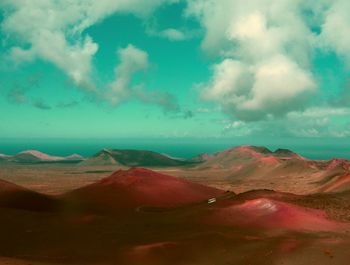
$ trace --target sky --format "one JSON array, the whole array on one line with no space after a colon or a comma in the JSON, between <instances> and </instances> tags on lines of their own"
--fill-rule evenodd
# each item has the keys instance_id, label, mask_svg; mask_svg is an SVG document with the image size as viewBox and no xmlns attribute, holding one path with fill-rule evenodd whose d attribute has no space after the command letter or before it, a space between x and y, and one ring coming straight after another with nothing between
<instances>
[{"instance_id":1,"label":"sky","mask_svg":"<svg viewBox=\"0 0 350 265\"><path fill-rule=\"evenodd\" d=\"M321 143L341 143L350 137L350 44L350 2L346 0L249 0L117 0L32 0L1 0L0 8L0 139L18 138L109 139L115 138L172 139L246 139L286 139L289 143L301 139L303 143L317 139Z\"/></svg>"}]
</instances>

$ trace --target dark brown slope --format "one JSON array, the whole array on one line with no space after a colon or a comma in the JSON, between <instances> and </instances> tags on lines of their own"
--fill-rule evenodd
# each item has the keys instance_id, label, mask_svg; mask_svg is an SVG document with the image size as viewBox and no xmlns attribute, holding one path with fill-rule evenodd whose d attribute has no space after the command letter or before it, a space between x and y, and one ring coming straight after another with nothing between
<instances>
[{"instance_id":1,"label":"dark brown slope","mask_svg":"<svg viewBox=\"0 0 350 265\"><path fill-rule=\"evenodd\" d=\"M73 201L94 209L105 210L133 210L138 207L142 206L161 207L175 207L204 201L210 198L218 196L224 193L224 191L194 183L183 179L162 174L147 169L139 168L132 168L128 170L118 170L110 176L98 182L76 190L65 195L65 200Z\"/></svg>"},{"instance_id":2,"label":"dark brown slope","mask_svg":"<svg viewBox=\"0 0 350 265\"><path fill-rule=\"evenodd\" d=\"M104 149L96 154L92 157L82 162L81 165L116 165L128 167L163 167L180 166L192 164L194 163L183 159L173 158L166 155L151 151L143 150L133 150L111 149Z\"/></svg>"},{"instance_id":3,"label":"dark brown slope","mask_svg":"<svg viewBox=\"0 0 350 265\"><path fill-rule=\"evenodd\" d=\"M47 196L24 188L15 184L2 180L0 180L0 208L10 208L26 210L31 211L55 211L58 209L59 205L58 201L53 198Z\"/></svg>"}]
</instances>

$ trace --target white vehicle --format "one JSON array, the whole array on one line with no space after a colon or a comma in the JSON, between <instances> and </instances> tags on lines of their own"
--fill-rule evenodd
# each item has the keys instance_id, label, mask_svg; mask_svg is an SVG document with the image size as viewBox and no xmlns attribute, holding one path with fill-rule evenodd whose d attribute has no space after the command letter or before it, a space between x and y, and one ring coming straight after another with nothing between
<instances>
[{"instance_id":1,"label":"white vehicle","mask_svg":"<svg viewBox=\"0 0 350 265\"><path fill-rule=\"evenodd\" d=\"M209 204L215 203L216 202L216 198L211 198L209 199L208 199L207 203L208 201L208 205Z\"/></svg>"}]
</instances>

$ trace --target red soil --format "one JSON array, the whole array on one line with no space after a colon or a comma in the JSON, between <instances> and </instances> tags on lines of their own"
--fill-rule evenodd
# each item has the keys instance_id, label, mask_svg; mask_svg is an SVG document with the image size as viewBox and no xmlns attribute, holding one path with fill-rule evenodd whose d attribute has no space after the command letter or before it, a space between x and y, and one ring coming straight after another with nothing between
<instances>
[{"instance_id":1,"label":"red soil","mask_svg":"<svg viewBox=\"0 0 350 265\"><path fill-rule=\"evenodd\" d=\"M25 190L25 189L15 184L2 180L0 180L0 196L2 192L3 193L7 193L10 192L21 191Z\"/></svg>"},{"instance_id":2,"label":"red soil","mask_svg":"<svg viewBox=\"0 0 350 265\"><path fill-rule=\"evenodd\" d=\"M12 208L28 210L33 211L53 211L57 209L59 203L55 199L42 194L37 193L12 183L0 179L0 207L5 208Z\"/></svg>"},{"instance_id":3,"label":"red soil","mask_svg":"<svg viewBox=\"0 0 350 265\"><path fill-rule=\"evenodd\" d=\"M256 151L249 146L239 146L241 147L237 147L236 149L243 152L247 153L255 157L261 157L262 155L262 154Z\"/></svg>"},{"instance_id":4,"label":"red soil","mask_svg":"<svg viewBox=\"0 0 350 265\"><path fill-rule=\"evenodd\" d=\"M208 221L210 223L256 228L271 229L282 229L300 231L333 231L339 229L344 228L343 224L327 219L326 215L323 211L303 207L262 197L262 198L247 200L239 204L236 203L223 205L223 207L219 205L213 208Z\"/></svg>"},{"instance_id":5,"label":"red soil","mask_svg":"<svg viewBox=\"0 0 350 265\"><path fill-rule=\"evenodd\" d=\"M194 183L183 179L162 174L147 169L139 168L132 168L128 170L118 170L110 176L98 182L74 191L66 195L68 198L74 198L83 203L87 203L93 205L113 209L133 209L140 206L165 207L175 207L204 201L210 198L218 196L224 193L224 191Z\"/></svg>"},{"instance_id":6,"label":"red soil","mask_svg":"<svg viewBox=\"0 0 350 265\"><path fill-rule=\"evenodd\" d=\"M274 165L274 164L276 165L280 163L279 159L271 155L272 156L268 156L262 157L260 158L259 161L260 162L264 164L270 164Z\"/></svg>"},{"instance_id":7,"label":"red soil","mask_svg":"<svg viewBox=\"0 0 350 265\"><path fill-rule=\"evenodd\" d=\"M327 184L323 187L320 190L320 191L325 192L332 192L342 190L342 188L347 188L347 186L350 182L350 175L343 175L345 176L340 176L335 179L335 181L331 181L333 182Z\"/></svg>"}]
</instances>

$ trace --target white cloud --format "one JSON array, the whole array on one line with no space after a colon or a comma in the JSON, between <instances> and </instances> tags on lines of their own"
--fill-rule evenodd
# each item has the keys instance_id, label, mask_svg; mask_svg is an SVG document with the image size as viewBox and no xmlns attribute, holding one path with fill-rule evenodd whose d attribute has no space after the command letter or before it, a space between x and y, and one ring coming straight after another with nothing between
<instances>
[{"instance_id":1,"label":"white cloud","mask_svg":"<svg viewBox=\"0 0 350 265\"><path fill-rule=\"evenodd\" d=\"M324 105L326 106L313 107L307 108L302 111L293 111L287 114L284 119L270 119L257 121L253 123L249 122L243 122L238 120L234 121L226 120L223 124L223 131L226 135L239 136L244 135L261 136L284 137L332 137L341 138L350 136L350 125L349 120L350 108L341 107L339 108L334 108Z\"/></svg>"},{"instance_id":2,"label":"white cloud","mask_svg":"<svg viewBox=\"0 0 350 265\"><path fill-rule=\"evenodd\" d=\"M254 65L248 65L244 63L230 59L226 59L222 62L214 66L212 81L205 85L202 94L203 98L217 102L221 105L223 110L244 120L254 120L264 118L270 114L277 116L284 114L294 108L300 107L302 101L300 97L314 90L315 85L311 75L304 71L292 61L281 55L279 55L266 61L263 61Z\"/></svg>"},{"instance_id":3,"label":"white cloud","mask_svg":"<svg viewBox=\"0 0 350 265\"><path fill-rule=\"evenodd\" d=\"M280 110L288 111L288 104L295 100L295 98L305 92L312 91L315 85L311 75L302 69L293 61L288 58L281 55L272 58L267 61L262 62L254 68L254 74L255 80L251 92L251 98L242 104L242 110L266 110L268 111L277 108Z\"/></svg>"},{"instance_id":4,"label":"white cloud","mask_svg":"<svg viewBox=\"0 0 350 265\"><path fill-rule=\"evenodd\" d=\"M115 12L126 12L141 16L145 15L161 4L167 2L177 2L174 0L152 0L148 1L136 0L101 0L97 1L91 0L79 0L75 1L65 0L57 1L35 0L31 1L17 0L4 0L0 5L6 11L2 26L3 32L12 38L17 43L9 48L10 57L17 62L33 60L39 58L52 63L62 70L78 85L90 89L94 87L91 76L93 69L92 60L98 49L98 44L93 41L88 35L84 34L84 30Z\"/></svg>"},{"instance_id":5,"label":"white cloud","mask_svg":"<svg viewBox=\"0 0 350 265\"><path fill-rule=\"evenodd\" d=\"M158 34L161 36L170 40L171 41L182 41L186 39L187 39L187 37L185 33L178 29L172 28L168 28L163 30Z\"/></svg>"},{"instance_id":6,"label":"white cloud","mask_svg":"<svg viewBox=\"0 0 350 265\"><path fill-rule=\"evenodd\" d=\"M337 108L329 107L312 107L300 112L302 111L295 111L291 112L286 116L289 118L320 118L324 117L341 116L346 116L350 114L350 108L344 107Z\"/></svg>"},{"instance_id":7,"label":"white cloud","mask_svg":"<svg viewBox=\"0 0 350 265\"><path fill-rule=\"evenodd\" d=\"M184 28L172 28L174 27L162 28L162 27L158 25L157 21L154 19L150 19L146 24L146 33L150 36L158 37L161 38L166 39L173 42L178 42L190 39L196 36L198 36L198 31L192 29Z\"/></svg>"},{"instance_id":8,"label":"white cloud","mask_svg":"<svg viewBox=\"0 0 350 265\"><path fill-rule=\"evenodd\" d=\"M149 66L148 58L148 54L144 51L137 48L129 44L126 48L120 49L117 52L120 59L120 63L115 69L115 79L110 85L110 92L108 98L112 104L117 105L123 100L129 97L132 91L131 87L131 83L133 75L139 71L146 70Z\"/></svg>"},{"instance_id":9,"label":"white cloud","mask_svg":"<svg viewBox=\"0 0 350 265\"><path fill-rule=\"evenodd\" d=\"M338 107L338 108L327 106L321 106L317 107L312 107L308 108L303 111L295 111L288 113L285 120L280 122L288 133L293 136L304 137L335 137L339 138L344 137L349 137L350 135L349 119L348 119L350 112L350 108L344 107Z\"/></svg>"},{"instance_id":10,"label":"white cloud","mask_svg":"<svg viewBox=\"0 0 350 265\"><path fill-rule=\"evenodd\" d=\"M213 77L210 84L204 89L203 97L208 100L211 99L216 100L227 99L230 94L238 95L238 98L234 99L230 96L230 100L234 100L236 104L236 102L240 100L239 96L244 89L244 85L250 77L248 73L249 71L246 65L238 61L230 59L224 59L221 63L214 65L213 70Z\"/></svg>"},{"instance_id":11,"label":"white cloud","mask_svg":"<svg viewBox=\"0 0 350 265\"><path fill-rule=\"evenodd\" d=\"M322 31L320 39L326 47L330 49L335 51L339 55L346 58L350 64L350 18L349 14L350 8L350 2L346 0L338 0L333 2L331 8L326 13L325 20L322 26Z\"/></svg>"},{"instance_id":12,"label":"white cloud","mask_svg":"<svg viewBox=\"0 0 350 265\"><path fill-rule=\"evenodd\" d=\"M119 49L117 52L120 62L114 69L115 75L114 81L109 84L109 89L103 97L113 105L115 106L128 99L135 98L144 103L157 105L161 107L166 111L178 111L179 107L175 97L168 93L159 91L148 91L143 88L143 82L141 81L135 83L133 80L136 74L141 71L146 71L150 66L148 53L130 44L127 47Z\"/></svg>"},{"instance_id":13,"label":"white cloud","mask_svg":"<svg viewBox=\"0 0 350 265\"><path fill-rule=\"evenodd\" d=\"M207 52L220 55L224 59L213 67L213 76L209 82L202 85L203 89L202 95L204 99L217 102L226 113L243 120L254 120L283 115L291 110L302 108L305 102L305 94L315 91L316 86L310 65L310 61L315 35L308 26L303 15L301 2L292 0L274 1L263 1L255 0L249 1L239 0L235 1L223 0L216 2L208 0L200 1L190 1L187 14L198 18L206 32L201 47Z\"/></svg>"}]
</instances>

